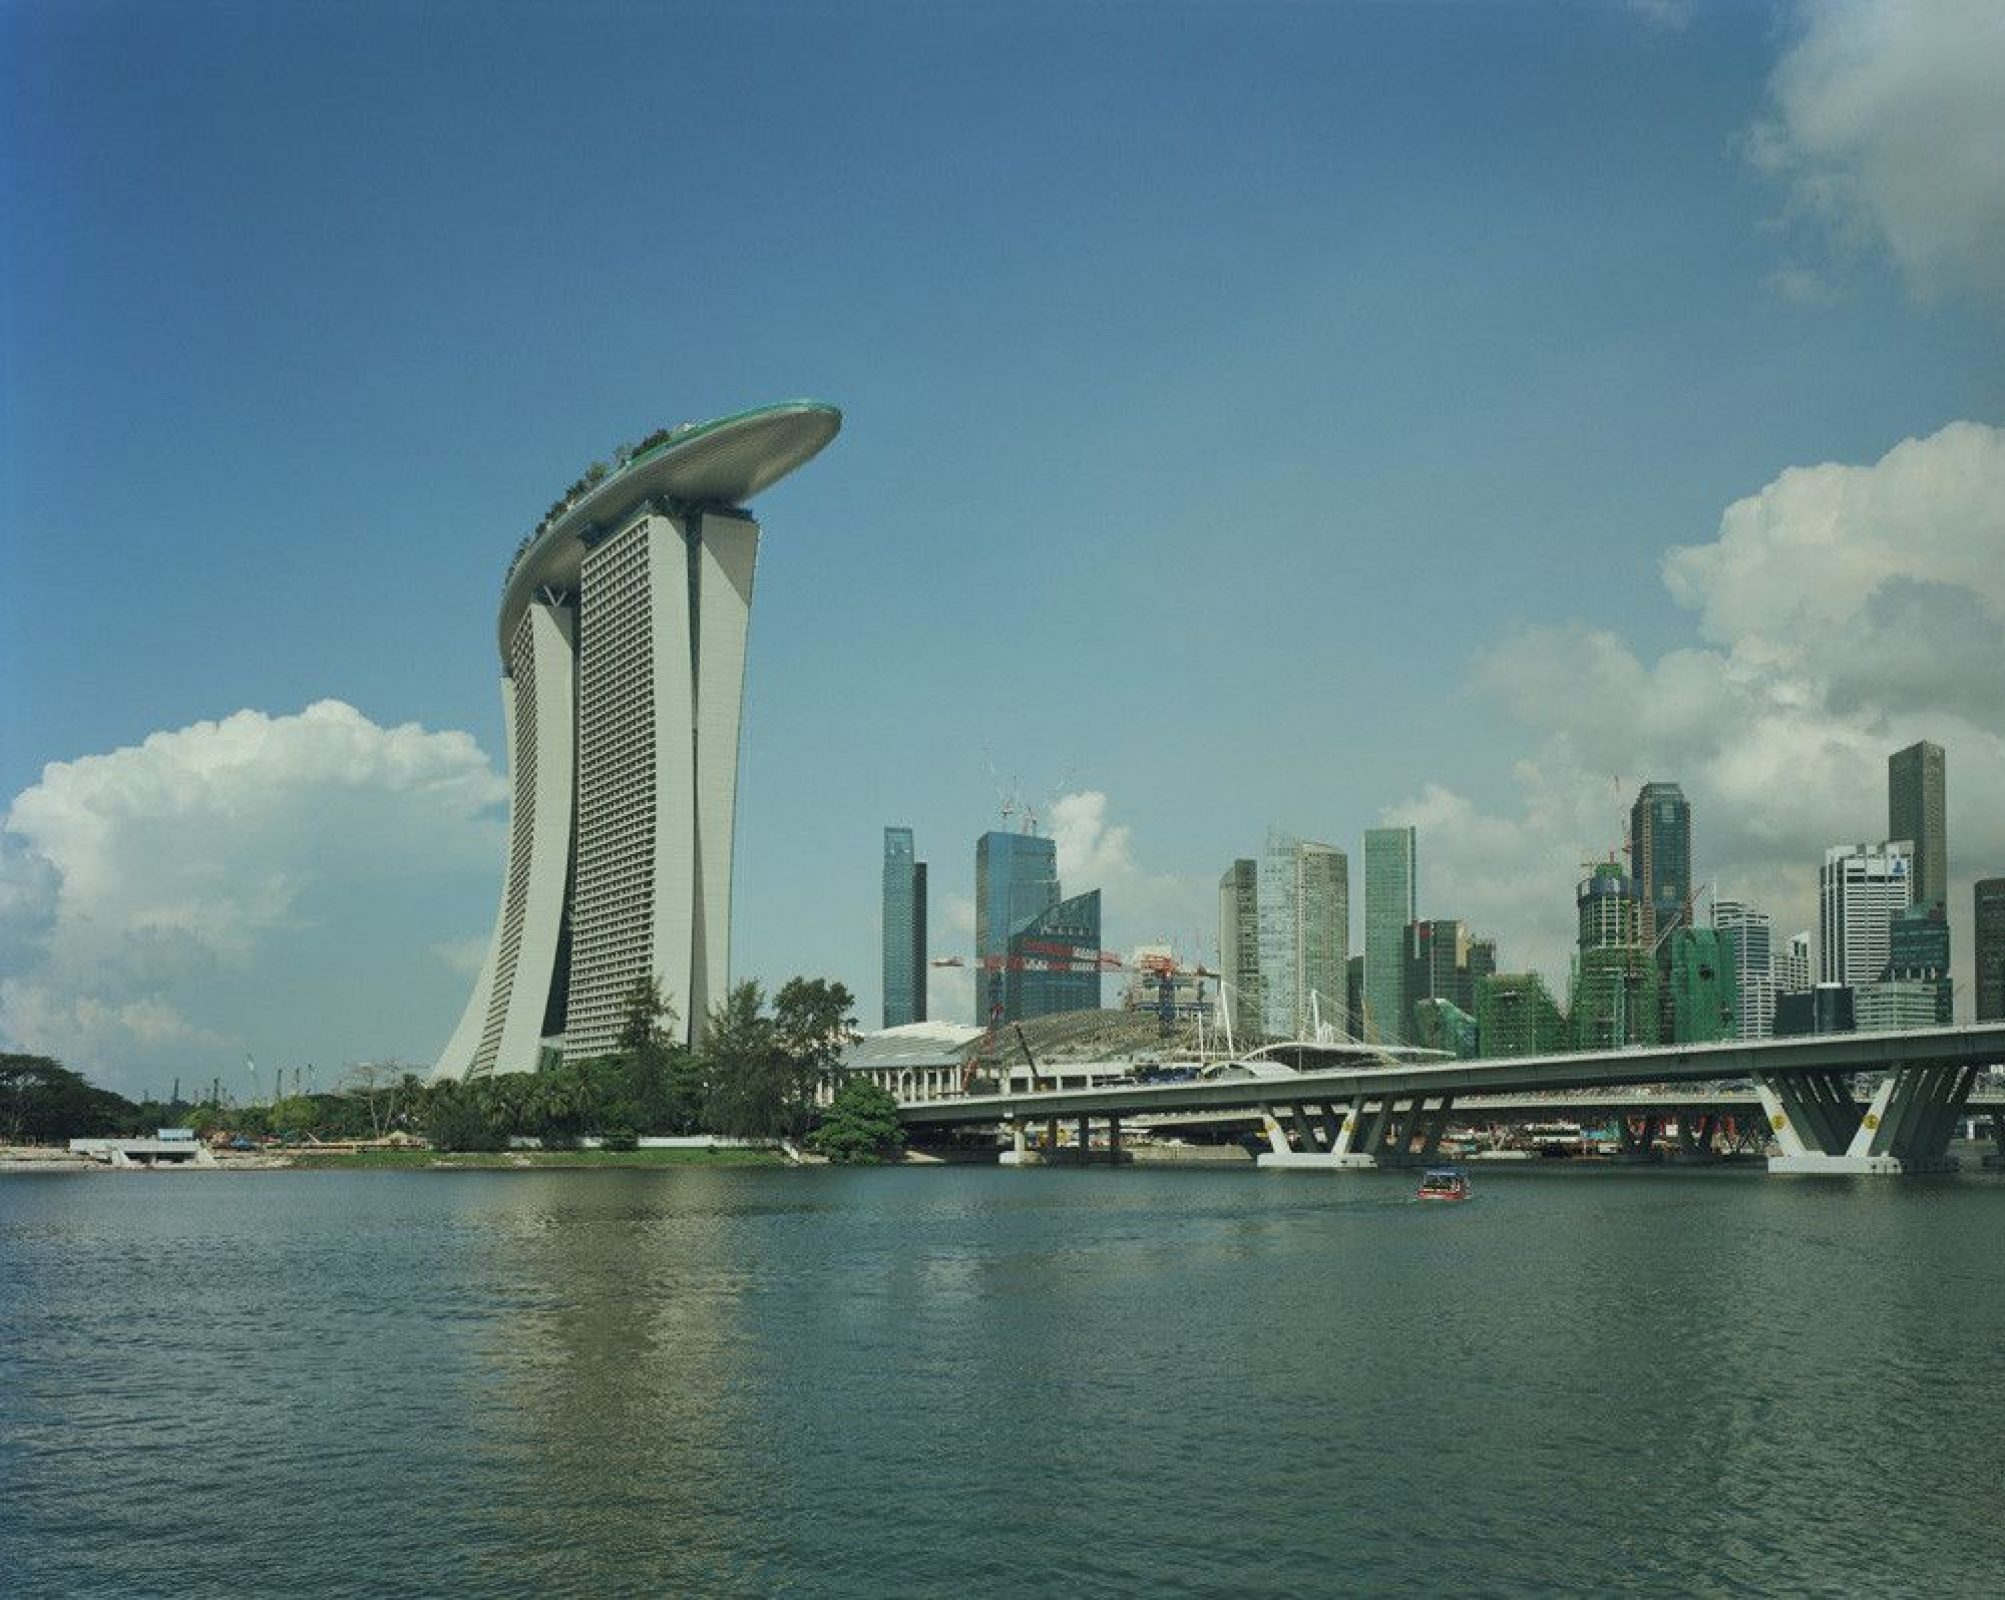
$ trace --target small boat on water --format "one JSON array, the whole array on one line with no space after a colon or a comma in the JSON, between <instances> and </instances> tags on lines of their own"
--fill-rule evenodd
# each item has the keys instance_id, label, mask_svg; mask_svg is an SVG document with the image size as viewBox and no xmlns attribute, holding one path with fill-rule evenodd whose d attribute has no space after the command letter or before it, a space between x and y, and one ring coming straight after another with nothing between
<instances>
[{"instance_id":1,"label":"small boat on water","mask_svg":"<svg viewBox=\"0 0 2005 1600\"><path fill-rule=\"evenodd\" d=\"M1417 1192L1417 1199L1424 1201L1458 1202L1472 1198L1472 1192L1467 1175L1457 1167L1427 1168Z\"/></svg>"}]
</instances>

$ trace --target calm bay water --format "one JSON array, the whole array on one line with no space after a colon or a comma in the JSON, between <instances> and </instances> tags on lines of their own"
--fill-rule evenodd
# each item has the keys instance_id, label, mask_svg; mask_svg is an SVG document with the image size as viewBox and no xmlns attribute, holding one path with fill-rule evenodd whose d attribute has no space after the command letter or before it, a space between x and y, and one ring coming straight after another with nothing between
<instances>
[{"instance_id":1,"label":"calm bay water","mask_svg":"<svg viewBox=\"0 0 2005 1600\"><path fill-rule=\"evenodd\" d=\"M1795 1183L1729 1174L1482 1174L1475 1204L1434 1209L1411 1202L1411 1177L1220 1172L686 1170L618 1172L0 1176L0 1590L8 1594L641 1594L672 1595L1999 1594L2005 1576L2005 1178Z\"/></svg>"}]
</instances>

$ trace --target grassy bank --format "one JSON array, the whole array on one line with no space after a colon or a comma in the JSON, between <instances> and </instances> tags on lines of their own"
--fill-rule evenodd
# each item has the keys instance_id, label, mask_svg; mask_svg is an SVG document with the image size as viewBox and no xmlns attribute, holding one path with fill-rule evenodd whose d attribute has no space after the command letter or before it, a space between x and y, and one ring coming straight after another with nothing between
<instances>
[{"instance_id":1,"label":"grassy bank","mask_svg":"<svg viewBox=\"0 0 2005 1600\"><path fill-rule=\"evenodd\" d=\"M643 1149L632 1151L577 1150L477 1152L440 1152L422 1149L374 1149L346 1153L307 1150L287 1152L293 1167L323 1170L424 1170L441 1168L483 1170L644 1168L702 1166L777 1166L787 1164L779 1151L749 1149Z\"/></svg>"}]
</instances>

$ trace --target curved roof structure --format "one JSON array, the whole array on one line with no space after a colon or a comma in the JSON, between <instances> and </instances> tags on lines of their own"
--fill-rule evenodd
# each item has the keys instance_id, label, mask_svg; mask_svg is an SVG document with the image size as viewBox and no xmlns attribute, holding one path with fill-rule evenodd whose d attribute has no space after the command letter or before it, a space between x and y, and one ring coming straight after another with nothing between
<instances>
[{"instance_id":1,"label":"curved roof structure","mask_svg":"<svg viewBox=\"0 0 2005 1600\"><path fill-rule=\"evenodd\" d=\"M499 636L504 663L512 625L534 594L545 586L568 589L577 583L582 557L595 533L611 533L625 516L646 501L661 500L685 506L739 506L817 455L838 433L842 416L836 406L798 399L676 429L669 439L643 452L585 492L527 544L510 570L500 611Z\"/></svg>"}]
</instances>

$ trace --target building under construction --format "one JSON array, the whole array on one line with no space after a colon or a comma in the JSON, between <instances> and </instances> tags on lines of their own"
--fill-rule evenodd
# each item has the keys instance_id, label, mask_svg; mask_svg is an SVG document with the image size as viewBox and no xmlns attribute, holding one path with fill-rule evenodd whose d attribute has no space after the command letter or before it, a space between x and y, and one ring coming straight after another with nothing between
<instances>
[{"instance_id":1,"label":"building under construction","mask_svg":"<svg viewBox=\"0 0 2005 1600\"><path fill-rule=\"evenodd\" d=\"M1479 980L1476 987L1476 1013L1479 1053L1484 1059L1552 1054L1565 1050L1568 1041L1566 1019L1542 979L1535 973L1493 974Z\"/></svg>"},{"instance_id":2,"label":"building under construction","mask_svg":"<svg viewBox=\"0 0 2005 1600\"><path fill-rule=\"evenodd\" d=\"M1658 973L1653 953L1643 937L1642 905L1635 881L1615 861L1596 864L1577 890L1578 946L1573 969L1569 1014L1571 1040L1575 1049L1613 1049L1628 1044L1656 1044L1660 1038Z\"/></svg>"}]
</instances>

